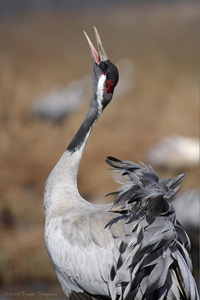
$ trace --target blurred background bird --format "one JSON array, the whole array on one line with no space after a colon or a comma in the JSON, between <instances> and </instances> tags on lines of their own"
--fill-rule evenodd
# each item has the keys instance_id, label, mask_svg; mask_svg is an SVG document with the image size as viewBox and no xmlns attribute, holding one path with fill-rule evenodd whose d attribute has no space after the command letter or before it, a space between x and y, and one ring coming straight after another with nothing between
<instances>
[{"instance_id":1,"label":"blurred background bird","mask_svg":"<svg viewBox=\"0 0 200 300\"><path fill-rule=\"evenodd\" d=\"M165 168L175 170L185 170L189 168L197 167L199 164L199 138L186 137L178 135L176 136L171 136L165 137L150 149L147 155L147 159L150 164L158 168Z\"/></svg>"},{"instance_id":2,"label":"blurred background bird","mask_svg":"<svg viewBox=\"0 0 200 300\"><path fill-rule=\"evenodd\" d=\"M84 76L83 78L70 82L66 88L62 87L56 87L48 93L40 96L35 99L31 108L31 116L36 117L53 122L57 122L61 121L65 118L69 117L69 115L73 113L82 108L85 102L88 91L90 87L89 80L89 76Z\"/></svg>"},{"instance_id":3,"label":"blurred background bird","mask_svg":"<svg viewBox=\"0 0 200 300\"><path fill-rule=\"evenodd\" d=\"M80 166L78 184L81 195L88 199L96 199L93 195L101 197L117 188L110 173L102 162L108 154L137 162L142 161L148 163L147 152L165 137L173 135L198 138L199 107L198 100L199 94L198 71L198 10L196 1L153 1L150 6L148 1L109 1L93 2L52 0L47 2L42 0L14 1L0 0L0 7L0 67L0 118L1 126L0 135L1 139L0 154L1 167L0 174L0 191L1 195L0 210L1 220L5 220L5 206L13 221L11 230L1 222L0 248L0 291L2 296L5 290L15 289L30 292L39 291L52 293L52 298L62 297L62 292L46 252L43 237L44 218L43 213L43 185L50 170L54 165L81 122L83 114L87 112L87 103L83 101L82 107L70 114L60 122L46 122L38 118L32 118L30 112L36 99L41 96L68 89L70 83L82 78L91 71L90 59L88 55L88 47L81 33L84 28L89 34L94 23L103 35L107 52L112 54L113 61L118 62L123 58L131 62L130 76L132 84L128 92L114 99L95 127L95 134L91 134L87 149ZM187 173L179 200L184 192L198 188L199 184L199 171L197 166L191 165L181 172ZM176 177L180 171L173 168L162 168L153 166L159 171L160 177ZM190 230L193 252L198 253L198 232ZM198 254L194 265L194 274L198 283ZM118 65L120 75L122 66ZM105 203L111 200L105 197Z\"/></svg>"}]
</instances>

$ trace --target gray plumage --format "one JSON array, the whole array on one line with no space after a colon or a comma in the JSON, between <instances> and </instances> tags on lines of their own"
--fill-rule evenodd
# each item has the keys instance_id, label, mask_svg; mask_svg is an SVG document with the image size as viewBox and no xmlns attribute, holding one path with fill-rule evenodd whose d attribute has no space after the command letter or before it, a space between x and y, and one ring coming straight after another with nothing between
<instances>
[{"instance_id":1,"label":"gray plumage","mask_svg":"<svg viewBox=\"0 0 200 300\"><path fill-rule=\"evenodd\" d=\"M99 55L86 34L93 56L93 91L88 112L79 129L56 165L51 172L45 184L44 211L46 219L45 224L45 241L48 253L51 259L64 293L72 300L90 300L94 299L109 300L195 300L199 299L194 279L191 272L192 268L190 253L190 242L182 227L176 219L173 203L179 192L179 187L185 175L180 175L174 179L166 178L161 180L152 168L143 164L139 165L128 161L122 161L109 156L106 161L113 168L118 182L122 183L122 187L117 191L110 194L114 196L114 204L95 205L88 202L80 196L77 186L77 178L79 166L89 135L95 123L112 98L115 87L118 81L118 70L108 59L97 31L95 30L99 52Z\"/></svg>"},{"instance_id":2,"label":"gray plumage","mask_svg":"<svg viewBox=\"0 0 200 300\"><path fill-rule=\"evenodd\" d=\"M179 192L178 188L185 175L180 175L174 179L168 178L159 180L158 174L149 166L141 165L128 161L121 161L111 157L106 160L121 176L124 182L123 186L114 194L115 200L111 210L118 214L108 225L111 231L116 222L122 222L123 230L126 234L122 241L117 243L123 242L123 250L118 259L118 266L113 272L113 280L116 286L120 284L120 279L127 277L129 272L129 280L123 281L124 297L120 299L198 299L196 286L192 274L192 265L190 255L190 242L181 225L176 219L173 203ZM120 248L118 243L118 250Z\"/></svg>"}]
</instances>

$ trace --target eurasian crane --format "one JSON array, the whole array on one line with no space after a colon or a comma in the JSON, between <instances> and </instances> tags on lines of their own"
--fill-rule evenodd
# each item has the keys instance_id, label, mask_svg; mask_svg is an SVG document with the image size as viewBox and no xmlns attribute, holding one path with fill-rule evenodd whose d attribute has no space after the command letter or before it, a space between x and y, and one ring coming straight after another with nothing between
<instances>
[{"instance_id":1,"label":"eurasian crane","mask_svg":"<svg viewBox=\"0 0 200 300\"><path fill-rule=\"evenodd\" d=\"M117 191L111 194L115 197L114 204L95 205L88 202L80 196L77 186L77 177L79 166L87 140L95 123L113 97L114 89L118 81L118 71L114 64L110 62L105 52L98 33L95 27L95 32L99 53L95 49L85 32L92 54L92 72L93 90L88 112L82 124L60 159L48 177L45 187L44 210L46 218L45 229L45 239L47 250L52 262L63 290L70 299L135 300L187 299L194 300L198 299L198 294L195 282L191 272L192 268L190 253L190 242L182 227L176 219L173 203L179 191L179 186L185 175L180 175L174 179L168 178L160 179L152 168L143 164L139 165L129 161L123 161L109 156L106 161L121 177L118 182L125 184Z\"/></svg>"}]
</instances>

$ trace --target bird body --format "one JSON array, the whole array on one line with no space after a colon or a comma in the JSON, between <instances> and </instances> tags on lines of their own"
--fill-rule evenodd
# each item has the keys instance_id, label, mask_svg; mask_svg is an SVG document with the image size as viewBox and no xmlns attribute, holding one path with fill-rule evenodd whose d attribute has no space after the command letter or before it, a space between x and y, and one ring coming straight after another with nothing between
<instances>
[{"instance_id":1,"label":"bird body","mask_svg":"<svg viewBox=\"0 0 200 300\"><path fill-rule=\"evenodd\" d=\"M118 80L118 73L116 67L108 60L99 37L98 33L95 29L99 53L99 56L86 34L93 57L93 91L88 112L82 124L62 156L48 177L45 187L44 210L46 218L45 227L45 240L48 253L51 259L64 293L72 300L80 299L84 300L101 299L123 300L162 299L187 299L194 300L198 299L197 289L191 272L192 268L190 256L190 243L186 234L176 219L173 202L178 194L178 188L185 174L181 175L174 179L167 178L160 180L154 170L150 167L108 157L106 161L118 175L118 179L122 186L117 192L111 193L115 198L113 204L95 205L88 202L80 196L77 185L77 176L80 162L90 133L96 121L112 98L113 92Z\"/></svg>"}]
</instances>

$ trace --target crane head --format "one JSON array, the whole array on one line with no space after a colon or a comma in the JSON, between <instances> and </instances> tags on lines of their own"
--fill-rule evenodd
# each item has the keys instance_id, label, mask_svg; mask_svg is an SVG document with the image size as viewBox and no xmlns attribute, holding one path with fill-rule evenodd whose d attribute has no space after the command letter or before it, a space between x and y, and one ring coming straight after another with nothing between
<instances>
[{"instance_id":1,"label":"crane head","mask_svg":"<svg viewBox=\"0 0 200 300\"><path fill-rule=\"evenodd\" d=\"M84 32L85 35L89 45L91 51L93 62L92 74L93 86L93 92L95 93L98 106L103 110L111 100L113 95L114 89L118 82L118 71L116 67L108 58L105 51L101 41L100 37L96 28L94 27L95 34L99 53L96 50L85 31Z\"/></svg>"}]
</instances>

